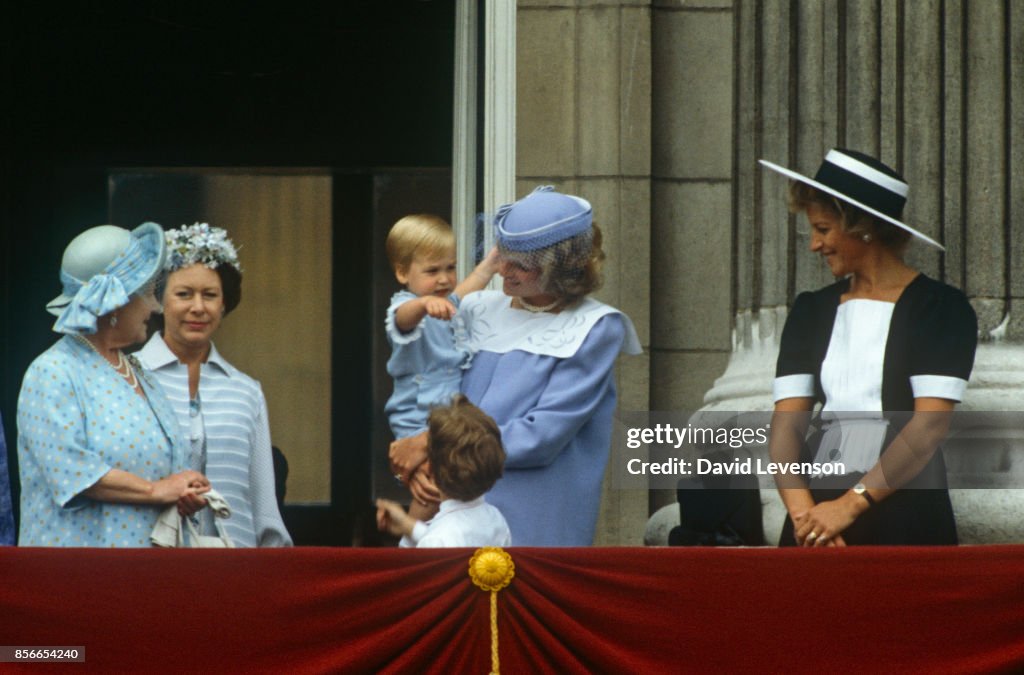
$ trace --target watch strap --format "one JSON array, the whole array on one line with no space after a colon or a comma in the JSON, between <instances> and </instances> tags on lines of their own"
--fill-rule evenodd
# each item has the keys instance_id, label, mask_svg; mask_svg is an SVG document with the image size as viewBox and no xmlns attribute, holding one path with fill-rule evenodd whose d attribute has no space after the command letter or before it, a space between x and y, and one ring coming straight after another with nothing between
<instances>
[{"instance_id":1,"label":"watch strap","mask_svg":"<svg viewBox=\"0 0 1024 675\"><path fill-rule=\"evenodd\" d=\"M852 490L857 494L863 497L868 503L869 507L873 507L877 505L876 501L870 494L867 490L866 486L860 483L856 484Z\"/></svg>"}]
</instances>

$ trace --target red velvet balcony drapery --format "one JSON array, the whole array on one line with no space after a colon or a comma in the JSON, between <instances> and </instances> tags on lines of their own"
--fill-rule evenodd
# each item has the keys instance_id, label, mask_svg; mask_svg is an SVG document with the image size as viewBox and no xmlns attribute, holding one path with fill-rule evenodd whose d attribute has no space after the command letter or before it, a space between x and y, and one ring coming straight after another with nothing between
<instances>
[{"instance_id":1,"label":"red velvet balcony drapery","mask_svg":"<svg viewBox=\"0 0 1024 675\"><path fill-rule=\"evenodd\" d=\"M570 672L822 672L844 667L870 672L1024 672L1024 546L948 548L868 548L837 550L717 549L510 549L516 577L498 596L501 671L507 673ZM403 672L486 673L490 666L489 594L473 586L466 571L472 550L316 549L270 550L61 550L0 548L0 646L85 646L85 664L0 664L0 670L98 672Z\"/></svg>"}]
</instances>

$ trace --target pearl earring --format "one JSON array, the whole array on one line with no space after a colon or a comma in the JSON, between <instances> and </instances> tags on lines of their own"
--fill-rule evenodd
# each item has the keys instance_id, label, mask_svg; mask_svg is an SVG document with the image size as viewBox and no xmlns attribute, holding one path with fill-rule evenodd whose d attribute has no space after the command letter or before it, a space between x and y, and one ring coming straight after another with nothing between
<instances>
[{"instance_id":1,"label":"pearl earring","mask_svg":"<svg viewBox=\"0 0 1024 675\"><path fill-rule=\"evenodd\" d=\"M865 243L870 243L872 240L872 235L868 233L867 233L862 236L862 241Z\"/></svg>"},{"instance_id":2,"label":"pearl earring","mask_svg":"<svg viewBox=\"0 0 1024 675\"><path fill-rule=\"evenodd\" d=\"M113 314L112 316L111 314L110 322L109 322L111 327L115 327L117 325L118 319L117 315Z\"/></svg>"}]
</instances>

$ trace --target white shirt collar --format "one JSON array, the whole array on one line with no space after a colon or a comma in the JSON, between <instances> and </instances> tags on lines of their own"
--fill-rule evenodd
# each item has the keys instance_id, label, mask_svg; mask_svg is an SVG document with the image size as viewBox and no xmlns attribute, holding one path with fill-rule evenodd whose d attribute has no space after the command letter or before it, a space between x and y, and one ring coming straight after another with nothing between
<instances>
[{"instance_id":1,"label":"white shirt collar","mask_svg":"<svg viewBox=\"0 0 1024 675\"><path fill-rule=\"evenodd\" d=\"M139 352L139 356L150 370L157 370L172 365L180 363L177 357L169 348L160 333L155 333ZM211 341L210 351L206 363L215 365L227 375L232 376L232 369L230 365L218 352L215 346Z\"/></svg>"},{"instance_id":2,"label":"white shirt collar","mask_svg":"<svg viewBox=\"0 0 1024 675\"><path fill-rule=\"evenodd\" d=\"M484 503L484 497L481 495L475 499L468 501L461 501L454 499L449 499L443 500L440 504L439 511L436 517L449 512L457 510L461 510L478 506Z\"/></svg>"}]
</instances>

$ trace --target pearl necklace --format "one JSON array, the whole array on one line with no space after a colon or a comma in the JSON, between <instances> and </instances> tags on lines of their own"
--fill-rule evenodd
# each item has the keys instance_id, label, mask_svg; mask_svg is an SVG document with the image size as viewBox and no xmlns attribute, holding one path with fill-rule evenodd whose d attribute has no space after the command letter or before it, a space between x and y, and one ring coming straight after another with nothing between
<instances>
[{"instance_id":1,"label":"pearl necklace","mask_svg":"<svg viewBox=\"0 0 1024 675\"><path fill-rule=\"evenodd\" d=\"M540 306L533 305L529 303L522 297L518 297L518 300L522 308L530 312L537 313L547 312L553 309L561 303L561 299L557 299L548 305Z\"/></svg>"},{"instance_id":2,"label":"pearl necklace","mask_svg":"<svg viewBox=\"0 0 1024 675\"><path fill-rule=\"evenodd\" d=\"M116 365L110 363L110 361L100 353L94 344L82 335L76 334L73 336L83 343L110 365L133 389L139 389L139 383L134 371L129 360L126 358L121 350L117 350L118 362Z\"/></svg>"}]
</instances>

